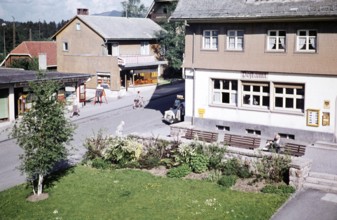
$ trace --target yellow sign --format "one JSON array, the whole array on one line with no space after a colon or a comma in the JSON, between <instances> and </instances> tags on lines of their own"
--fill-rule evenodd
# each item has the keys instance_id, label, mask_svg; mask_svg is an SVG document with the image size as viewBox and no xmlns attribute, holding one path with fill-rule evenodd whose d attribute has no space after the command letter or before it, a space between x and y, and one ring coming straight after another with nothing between
<instances>
[{"instance_id":1,"label":"yellow sign","mask_svg":"<svg viewBox=\"0 0 337 220\"><path fill-rule=\"evenodd\" d=\"M202 118L203 118L205 113L205 109L201 108L199 108L198 111L199 117Z\"/></svg>"},{"instance_id":2,"label":"yellow sign","mask_svg":"<svg viewBox=\"0 0 337 220\"><path fill-rule=\"evenodd\" d=\"M320 111L316 109L307 109L307 126L318 127L320 122L319 121Z\"/></svg>"}]
</instances>

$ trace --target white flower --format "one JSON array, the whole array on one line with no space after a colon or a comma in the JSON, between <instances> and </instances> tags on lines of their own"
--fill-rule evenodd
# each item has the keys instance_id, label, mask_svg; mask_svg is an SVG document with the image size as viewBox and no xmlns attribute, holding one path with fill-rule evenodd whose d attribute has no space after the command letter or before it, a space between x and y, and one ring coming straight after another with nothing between
<instances>
[{"instance_id":1,"label":"white flower","mask_svg":"<svg viewBox=\"0 0 337 220\"><path fill-rule=\"evenodd\" d=\"M53 212L53 214L58 214L58 210L56 208Z\"/></svg>"}]
</instances>

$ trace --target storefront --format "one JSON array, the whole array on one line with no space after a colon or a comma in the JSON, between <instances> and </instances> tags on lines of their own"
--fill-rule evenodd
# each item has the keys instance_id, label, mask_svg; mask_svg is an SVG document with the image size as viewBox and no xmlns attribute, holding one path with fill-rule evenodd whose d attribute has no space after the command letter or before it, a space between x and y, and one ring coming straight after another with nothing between
<instances>
[{"instance_id":1,"label":"storefront","mask_svg":"<svg viewBox=\"0 0 337 220\"><path fill-rule=\"evenodd\" d=\"M29 84L28 82L36 80L36 73L33 71L28 71L13 69L4 69L0 68L0 122L11 121L15 120L18 117L31 109L34 98L34 94L29 93ZM60 82L62 86L56 94L59 101L63 102L67 105L72 105L76 98L78 102L82 102L85 104L86 99L85 86L86 80L92 75L86 74L76 74L53 72L48 72L45 77L49 80L56 80Z\"/></svg>"}]
</instances>

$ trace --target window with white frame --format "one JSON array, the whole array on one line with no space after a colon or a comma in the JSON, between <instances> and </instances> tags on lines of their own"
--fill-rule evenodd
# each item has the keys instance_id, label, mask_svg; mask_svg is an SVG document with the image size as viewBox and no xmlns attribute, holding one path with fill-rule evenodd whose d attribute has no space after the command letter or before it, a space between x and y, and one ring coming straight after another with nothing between
<instances>
[{"instance_id":1,"label":"window with white frame","mask_svg":"<svg viewBox=\"0 0 337 220\"><path fill-rule=\"evenodd\" d=\"M119 44L117 42L113 42L111 45L112 52L112 56L119 56Z\"/></svg>"},{"instance_id":2,"label":"window with white frame","mask_svg":"<svg viewBox=\"0 0 337 220\"><path fill-rule=\"evenodd\" d=\"M69 49L69 47L68 42L63 42L63 51L68 51Z\"/></svg>"},{"instance_id":3,"label":"window with white frame","mask_svg":"<svg viewBox=\"0 0 337 220\"><path fill-rule=\"evenodd\" d=\"M80 23L76 23L76 29L77 31L81 30L81 26Z\"/></svg>"},{"instance_id":4,"label":"window with white frame","mask_svg":"<svg viewBox=\"0 0 337 220\"><path fill-rule=\"evenodd\" d=\"M297 35L297 51L311 52L315 52L316 51L317 43L317 31L313 30L298 30Z\"/></svg>"},{"instance_id":5,"label":"window with white frame","mask_svg":"<svg viewBox=\"0 0 337 220\"><path fill-rule=\"evenodd\" d=\"M227 35L227 49L230 50L243 50L244 38L244 31L240 30L228 30Z\"/></svg>"},{"instance_id":6,"label":"window with white frame","mask_svg":"<svg viewBox=\"0 0 337 220\"><path fill-rule=\"evenodd\" d=\"M236 80L216 79L212 79L213 87L213 101L212 99L213 104L222 104L237 105L238 84L238 81Z\"/></svg>"},{"instance_id":7,"label":"window with white frame","mask_svg":"<svg viewBox=\"0 0 337 220\"><path fill-rule=\"evenodd\" d=\"M216 30L204 30L203 33L203 49L214 50L218 49L218 31Z\"/></svg>"},{"instance_id":8,"label":"window with white frame","mask_svg":"<svg viewBox=\"0 0 337 220\"><path fill-rule=\"evenodd\" d=\"M268 31L267 42L267 50L270 51L285 51L286 43L286 32L281 30L270 30Z\"/></svg>"},{"instance_id":9,"label":"window with white frame","mask_svg":"<svg viewBox=\"0 0 337 220\"><path fill-rule=\"evenodd\" d=\"M243 82L242 85L242 106L246 106L248 107L250 106L267 108L269 107L270 99L270 90L269 83L248 82Z\"/></svg>"},{"instance_id":10,"label":"window with white frame","mask_svg":"<svg viewBox=\"0 0 337 220\"><path fill-rule=\"evenodd\" d=\"M304 111L304 85L302 84L275 84L274 86L275 90L274 95L275 99L274 101L275 109L285 110Z\"/></svg>"},{"instance_id":11,"label":"window with white frame","mask_svg":"<svg viewBox=\"0 0 337 220\"><path fill-rule=\"evenodd\" d=\"M149 42L145 41L143 42L141 42L141 55L149 55Z\"/></svg>"}]
</instances>

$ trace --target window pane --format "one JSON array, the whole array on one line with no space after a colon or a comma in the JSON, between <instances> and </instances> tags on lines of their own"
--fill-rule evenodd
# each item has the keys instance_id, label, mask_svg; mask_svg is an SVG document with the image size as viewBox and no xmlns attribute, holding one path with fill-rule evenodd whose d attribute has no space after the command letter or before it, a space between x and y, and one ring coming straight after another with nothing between
<instances>
[{"instance_id":1,"label":"window pane","mask_svg":"<svg viewBox=\"0 0 337 220\"><path fill-rule=\"evenodd\" d=\"M275 100L275 106L278 107L283 107L283 98L281 97L276 97Z\"/></svg>"},{"instance_id":2,"label":"window pane","mask_svg":"<svg viewBox=\"0 0 337 220\"><path fill-rule=\"evenodd\" d=\"M243 104L248 104L249 106L250 102L250 95L244 95L243 100Z\"/></svg>"},{"instance_id":3,"label":"window pane","mask_svg":"<svg viewBox=\"0 0 337 220\"><path fill-rule=\"evenodd\" d=\"M283 88L280 88L276 87L275 89L275 93L282 94L283 94Z\"/></svg>"},{"instance_id":4,"label":"window pane","mask_svg":"<svg viewBox=\"0 0 337 220\"><path fill-rule=\"evenodd\" d=\"M237 81L231 81L232 85L232 90L238 91L237 90L238 86L237 85Z\"/></svg>"},{"instance_id":5,"label":"window pane","mask_svg":"<svg viewBox=\"0 0 337 220\"><path fill-rule=\"evenodd\" d=\"M271 36L276 36L276 31L270 31L269 34Z\"/></svg>"},{"instance_id":6,"label":"window pane","mask_svg":"<svg viewBox=\"0 0 337 220\"><path fill-rule=\"evenodd\" d=\"M230 103L230 94L228 93L222 93L222 103L228 103L226 104Z\"/></svg>"},{"instance_id":7,"label":"window pane","mask_svg":"<svg viewBox=\"0 0 337 220\"><path fill-rule=\"evenodd\" d=\"M209 37L210 35L210 31L205 31L204 33L205 37Z\"/></svg>"},{"instance_id":8,"label":"window pane","mask_svg":"<svg viewBox=\"0 0 337 220\"><path fill-rule=\"evenodd\" d=\"M307 36L306 31L299 31L299 35L302 36L306 36L306 34Z\"/></svg>"},{"instance_id":9,"label":"window pane","mask_svg":"<svg viewBox=\"0 0 337 220\"><path fill-rule=\"evenodd\" d=\"M269 104L269 97L267 96L263 96L263 101L262 105L265 106L267 106L268 108Z\"/></svg>"},{"instance_id":10,"label":"window pane","mask_svg":"<svg viewBox=\"0 0 337 220\"><path fill-rule=\"evenodd\" d=\"M250 91L250 86L248 85L244 85L243 88L244 91Z\"/></svg>"},{"instance_id":11,"label":"window pane","mask_svg":"<svg viewBox=\"0 0 337 220\"><path fill-rule=\"evenodd\" d=\"M260 86L253 86L253 91L256 92L260 92Z\"/></svg>"},{"instance_id":12,"label":"window pane","mask_svg":"<svg viewBox=\"0 0 337 220\"><path fill-rule=\"evenodd\" d=\"M294 107L294 103L292 102L295 101L291 98L286 98L286 108L293 108Z\"/></svg>"},{"instance_id":13,"label":"window pane","mask_svg":"<svg viewBox=\"0 0 337 220\"><path fill-rule=\"evenodd\" d=\"M243 31L237 31L237 36L241 37L245 34L244 33Z\"/></svg>"},{"instance_id":14,"label":"window pane","mask_svg":"<svg viewBox=\"0 0 337 220\"><path fill-rule=\"evenodd\" d=\"M237 41L237 48L235 49L243 49L243 38L238 38Z\"/></svg>"},{"instance_id":15,"label":"window pane","mask_svg":"<svg viewBox=\"0 0 337 220\"><path fill-rule=\"evenodd\" d=\"M260 103L260 96L253 96L253 105L259 105Z\"/></svg>"},{"instance_id":16,"label":"window pane","mask_svg":"<svg viewBox=\"0 0 337 220\"><path fill-rule=\"evenodd\" d=\"M269 87L267 86L263 86L263 92L265 93L269 93Z\"/></svg>"},{"instance_id":17,"label":"window pane","mask_svg":"<svg viewBox=\"0 0 337 220\"><path fill-rule=\"evenodd\" d=\"M304 95L304 89L296 89L296 94L299 95Z\"/></svg>"},{"instance_id":18,"label":"window pane","mask_svg":"<svg viewBox=\"0 0 337 220\"><path fill-rule=\"evenodd\" d=\"M220 102L220 92L214 92L214 94L213 101L216 102Z\"/></svg>"},{"instance_id":19,"label":"window pane","mask_svg":"<svg viewBox=\"0 0 337 220\"><path fill-rule=\"evenodd\" d=\"M237 102L237 94L233 93L231 95L231 102L232 104L236 104Z\"/></svg>"},{"instance_id":20,"label":"window pane","mask_svg":"<svg viewBox=\"0 0 337 220\"><path fill-rule=\"evenodd\" d=\"M296 99L296 109L299 109L303 110L304 108L304 99Z\"/></svg>"},{"instance_id":21,"label":"window pane","mask_svg":"<svg viewBox=\"0 0 337 220\"><path fill-rule=\"evenodd\" d=\"M228 80L223 80L223 89L229 90L229 85L230 81Z\"/></svg>"},{"instance_id":22,"label":"window pane","mask_svg":"<svg viewBox=\"0 0 337 220\"><path fill-rule=\"evenodd\" d=\"M220 80L216 79L214 81L214 88L216 89L220 89Z\"/></svg>"},{"instance_id":23,"label":"window pane","mask_svg":"<svg viewBox=\"0 0 337 220\"><path fill-rule=\"evenodd\" d=\"M286 94L294 94L294 89L292 88L286 88Z\"/></svg>"},{"instance_id":24,"label":"window pane","mask_svg":"<svg viewBox=\"0 0 337 220\"><path fill-rule=\"evenodd\" d=\"M309 31L309 36L316 36L316 31Z\"/></svg>"},{"instance_id":25,"label":"window pane","mask_svg":"<svg viewBox=\"0 0 337 220\"><path fill-rule=\"evenodd\" d=\"M228 34L230 36L235 36L235 31L229 31Z\"/></svg>"}]
</instances>

